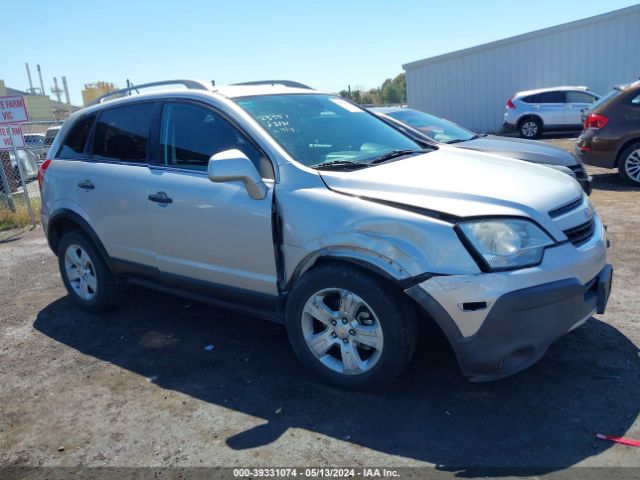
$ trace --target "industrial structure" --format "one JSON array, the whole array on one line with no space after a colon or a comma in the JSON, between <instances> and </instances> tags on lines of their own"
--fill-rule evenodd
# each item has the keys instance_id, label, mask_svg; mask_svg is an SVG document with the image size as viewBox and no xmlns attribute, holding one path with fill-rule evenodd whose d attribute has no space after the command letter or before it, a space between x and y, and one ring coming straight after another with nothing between
<instances>
[{"instance_id":1,"label":"industrial structure","mask_svg":"<svg viewBox=\"0 0 640 480\"><path fill-rule=\"evenodd\" d=\"M30 68L28 63L25 64L29 88L24 91L6 86L4 80L0 80L0 96L10 96L19 95L23 97L29 116L29 121L49 121L62 120L80 108L71 104L66 77L62 77L63 89L58 88L57 77L54 77L54 86L50 91L56 96L56 100L52 100L46 93L40 65L37 65L37 69L39 81L39 88L34 86ZM64 92L64 102L60 96Z\"/></svg>"},{"instance_id":2,"label":"industrial structure","mask_svg":"<svg viewBox=\"0 0 640 480\"><path fill-rule=\"evenodd\" d=\"M517 91L564 85L586 86L595 93L606 94L614 85L636 80L640 74L640 4L619 10L438 56L405 64L408 106L446 118L478 132L496 132L500 130L506 101Z\"/></svg>"},{"instance_id":3,"label":"industrial structure","mask_svg":"<svg viewBox=\"0 0 640 480\"><path fill-rule=\"evenodd\" d=\"M101 81L95 83L89 84L85 84L85 88L82 90L82 94L83 102L84 106L88 105L91 101L107 93L114 91L118 89L118 87L112 83Z\"/></svg>"}]
</instances>

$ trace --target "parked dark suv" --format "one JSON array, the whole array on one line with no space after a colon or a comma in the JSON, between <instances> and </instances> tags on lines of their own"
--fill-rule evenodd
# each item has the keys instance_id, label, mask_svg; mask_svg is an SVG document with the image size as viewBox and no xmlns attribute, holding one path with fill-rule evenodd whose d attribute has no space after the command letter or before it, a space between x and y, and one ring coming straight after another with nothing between
<instances>
[{"instance_id":1,"label":"parked dark suv","mask_svg":"<svg viewBox=\"0 0 640 480\"><path fill-rule=\"evenodd\" d=\"M576 151L585 164L608 168L617 168L622 179L629 184L640 186L640 80L626 85L616 86L612 91L597 102L585 114L583 131L578 140Z\"/></svg>"}]
</instances>

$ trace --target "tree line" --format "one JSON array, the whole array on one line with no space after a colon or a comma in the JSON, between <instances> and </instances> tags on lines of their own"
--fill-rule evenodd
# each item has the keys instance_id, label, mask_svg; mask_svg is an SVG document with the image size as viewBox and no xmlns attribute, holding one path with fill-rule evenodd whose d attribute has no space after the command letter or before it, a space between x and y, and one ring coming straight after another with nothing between
<instances>
[{"instance_id":1,"label":"tree line","mask_svg":"<svg viewBox=\"0 0 640 480\"><path fill-rule=\"evenodd\" d=\"M382 105L405 104L407 100L406 91L406 82L405 73L401 73L393 79L389 78L384 81L380 87L374 88L367 91L358 89L354 90L343 90L339 92L342 97L347 98L361 105L373 105L378 106Z\"/></svg>"}]
</instances>

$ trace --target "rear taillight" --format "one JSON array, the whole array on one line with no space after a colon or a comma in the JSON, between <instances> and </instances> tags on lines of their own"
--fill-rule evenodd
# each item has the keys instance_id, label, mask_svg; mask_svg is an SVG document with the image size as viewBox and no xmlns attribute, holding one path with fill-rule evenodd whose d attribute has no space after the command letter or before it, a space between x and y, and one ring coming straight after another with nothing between
<instances>
[{"instance_id":1,"label":"rear taillight","mask_svg":"<svg viewBox=\"0 0 640 480\"><path fill-rule=\"evenodd\" d=\"M507 108L511 109L515 109L516 107L514 103L512 101L514 97L513 95L507 102L506 105Z\"/></svg>"},{"instance_id":2,"label":"rear taillight","mask_svg":"<svg viewBox=\"0 0 640 480\"><path fill-rule=\"evenodd\" d=\"M44 175L47 169L52 161L51 159L46 159L41 165L39 168L37 177L40 190L42 189L42 185L44 177Z\"/></svg>"},{"instance_id":3,"label":"rear taillight","mask_svg":"<svg viewBox=\"0 0 640 480\"><path fill-rule=\"evenodd\" d=\"M592 113L587 116L585 120L583 125L584 129L599 129L605 126L608 122L608 117L601 115Z\"/></svg>"}]
</instances>

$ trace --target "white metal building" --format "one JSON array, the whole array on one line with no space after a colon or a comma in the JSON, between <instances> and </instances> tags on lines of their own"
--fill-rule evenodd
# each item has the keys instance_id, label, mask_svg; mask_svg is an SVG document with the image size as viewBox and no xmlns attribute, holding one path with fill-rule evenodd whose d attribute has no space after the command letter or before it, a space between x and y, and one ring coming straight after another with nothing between
<instances>
[{"instance_id":1,"label":"white metal building","mask_svg":"<svg viewBox=\"0 0 640 480\"><path fill-rule=\"evenodd\" d=\"M640 4L611 12L450 53L405 64L408 106L449 119L478 132L500 131L506 101L517 91L563 85L582 85L599 94L606 94L614 85L636 80L640 75Z\"/></svg>"}]
</instances>

